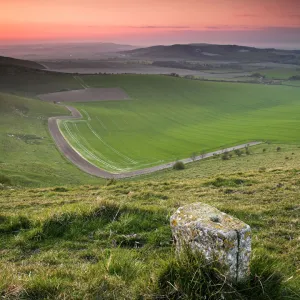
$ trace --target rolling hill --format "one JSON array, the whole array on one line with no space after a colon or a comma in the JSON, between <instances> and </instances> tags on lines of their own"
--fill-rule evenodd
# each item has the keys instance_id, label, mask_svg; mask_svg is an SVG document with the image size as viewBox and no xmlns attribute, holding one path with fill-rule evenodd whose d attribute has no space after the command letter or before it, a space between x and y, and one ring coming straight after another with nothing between
<instances>
[{"instance_id":1,"label":"rolling hill","mask_svg":"<svg viewBox=\"0 0 300 300\"><path fill-rule=\"evenodd\" d=\"M209 294L211 299L250 299L298 300L300 295L299 264L299 197L300 193L299 98L300 88L294 87L195 81L168 76L112 75L75 76L21 67L1 68L0 79L0 295L3 299L128 299L205 299ZM212 147L250 137L268 139L267 143L250 148L249 152L231 152L226 160L219 156L186 165L185 170L178 171L171 169L136 178L124 180L104 180L86 175L66 160L57 150L48 132L47 121L49 117L66 115L67 111L63 106L37 100L37 94L80 89L84 87L120 87L130 96L130 100L74 103L84 117L82 121L68 124L71 129L70 142L76 140L87 148L96 148L122 167L127 154L139 159L143 155L150 161L159 156L163 158L191 152L196 146L201 152L207 144ZM237 286L226 283L218 268L192 256L176 256L169 222L170 216L178 207L195 202L207 203L246 222L252 229L252 253L250 281ZM283 76L280 71L265 76Z\"/></svg>"},{"instance_id":2,"label":"rolling hill","mask_svg":"<svg viewBox=\"0 0 300 300\"><path fill-rule=\"evenodd\" d=\"M297 143L299 123L298 116L300 109L299 103L300 89L291 87L195 81L167 76L133 75L123 75L99 76L80 76L87 87L119 87L126 91L131 99L124 101L78 102L69 105L76 107L83 116L82 120L69 120L60 122L61 131L72 146L84 157L92 163L105 170L118 173L146 168L189 157L195 152L199 154L217 150L253 141L263 141L268 140L274 142Z\"/></svg>"},{"instance_id":3,"label":"rolling hill","mask_svg":"<svg viewBox=\"0 0 300 300\"><path fill-rule=\"evenodd\" d=\"M47 124L48 117L66 114L66 110L62 107L53 104L18 96L0 93L0 175L5 175L13 185L20 186L46 186L64 183L82 183L83 181L92 182L100 182L101 180L93 178L81 172L74 166L64 159L56 149L55 145L48 131Z\"/></svg>"},{"instance_id":4,"label":"rolling hill","mask_svg":"<svg viewBox=\"0 0 300 300\"><path fill-rule=\"evenodd\" d=\"M0 57L0 71L1 73L1 69L8 66L13 67L22 67L34 69L44 69L46 68L42 65L36 62L27 60L17 59L9 57L1 56Z\"/></svg>"},{"instance_id":5,"label":"rolling hill","mask_svg":"<svg viewBox=\"0 0 300 300\"><path fill-rule=\"evenodd\" d=\"M21 59L41 60L56 59L87 59L103 57L107 53L114 53L120 51L132 50L138 47L135 46L110 43L90 42L82 43L74 43L64 43L42 44L18 45L9 45L0 47L0 54L6 56L10 56Z\"/></svg>"},{"instance_id":6,"label":"rolling hill","mask_svg":"<svg viewBox=\"0 0 300 300\"><path fill-rule=\"evenodd\" d=\"M201 44L175 44L177 45L165 46L156 46L145 48L141 48L129 51L123 51L122 54L128 58L134 58L158 60L197 60L220 61L243 62L258 62L262 61L267 62L294 63L299 63L300 59L300 54L296 51L292 51L272 49L260 49L252 47L239 46L235 45L223 45Z\"/></svg>"}]
</instances>

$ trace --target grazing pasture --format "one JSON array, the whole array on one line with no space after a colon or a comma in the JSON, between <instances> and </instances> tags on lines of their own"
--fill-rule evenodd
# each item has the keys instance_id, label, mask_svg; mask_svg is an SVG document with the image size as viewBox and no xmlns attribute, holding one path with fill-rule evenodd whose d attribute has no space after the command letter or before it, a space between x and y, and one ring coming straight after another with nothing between
<instances>
[{"instance_id":1,"label":"grazing pasture","mask_svg":"<svg viewBox=\"0 0 300 300\"><path fill-rule=\"evenodd\" d=\"M300 109L300 89L291 87L192 81L167 76L115 75L113 76L82 76L83 81L90 87L119 87L125 90L131 100L127 101L110 101L74 103L74 105L81 113L84 119L60 121L60 127L65 137L80 154L92 163L106 170L117 173L144 168L188 157L193 153L199 154L206 152L255 140L266 140L285 143L299 143Z\"/></svg>"},{"instance_id":2,"label":"grazing pasture","mask_svg":"<svg viewBox=\"0 0 300 300\"><path fill-rule=\"evenodd\" d=\"M261 74L271 79L279 79L286 80L293 76L300 76L300 69L295 67L296 68L289 68L269 69L257 71Z\"/></svg>"},{"instance_id":3,"label":"grazing pasture","mask_svg":"<svg viewBox=\"0 0 300 300\"><path fill-rule=\"evenodd\" d=\"M54 142L48 132L47 121L49 117L54 116L65 115L69 113L64 107L44 102L37 100L0 93L0 177L4 175L8 177L12 185L29 186L48 186L66 184L78 184L83 182L96 183L100 183L101 179L97 179L87 175L79 170L65 159L62 156L57 150Z\"/></svg>"},{"instance_id":4,"label":"grazing pasture","mask_svg":"<svg viewBox=\"0 0 300 300\"><path fill-rule=\"evenodd\" d=\"M223 299L298 300L300 291L299 207L300 195L300 171L293 169L283 170L271 170L221 175L219 172L211 177L200 179L194 178L188 179L181 175L183 171L172 171L178 178L128 182L108 182L106 186L97 186L57 187L38 189L4 190L0 192L0 252L0 294L5 299L167 299L205 299L203 295L213 292L217 295L210 299ZM181 205L200 201L205 202L248 223L252 227L253 244L252 242L251 283L228 289L228 285L223 278L213 277L210 287L205 286L207 279L199 270L200 260L193 264L189 260L179 261L177 268L169 221L170 215ZM200 289L203 297L191 297ZM220 160L213 160L216 166ZM248 157L239 157L240 161Z\"/></svg>"}]
</instances>

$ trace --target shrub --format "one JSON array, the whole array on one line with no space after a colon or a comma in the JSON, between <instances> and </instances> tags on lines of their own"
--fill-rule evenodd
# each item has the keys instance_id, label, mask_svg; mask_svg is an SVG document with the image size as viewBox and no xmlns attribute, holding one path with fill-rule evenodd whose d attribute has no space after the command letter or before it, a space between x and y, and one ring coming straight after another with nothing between
<instances>
[{"instance_id":1,"label":"shrub","mask_svg":"<svg viewBox=\"0 0 300 300\"><path fill-rule=\"evenodd\" d=\"M255 73L254 73L249 77L260 78L265 78L265 76L257 72Z\"/></svg>"},{"instance_id":2,"label":"shrub","mask_svg":"<svg viewBox=\"0 0 300 300\"><path fill-rule=\"evenodd\" d=\"M264 154L266 152L266 148L265 148L262 150Z\"/></svg>"},{"instance_id":3,"label":"shrub","mask_svg":"<svg viewBox=\"0 0 300 300\"><path fill-rule=\"evenodd\" d=\"M197 153L193 152L191 155L192 162L193 161L195 161L197 156Z\"/></svg>"},{"instance_id":4,"label":"shrub","mask_svg":"<svg viewBox=\"0 0 300 300\"><path fill-rule=\"evenodd\" d=\"M234 151L236 155L240 157L243 153L240 149L237 149Z\"/></svg>"},{"instance_id":5,"label":"shrub","mask_svg":"<svg viewBox=\"0 0 300 300\"><path fill-rule=\"evenodd\" d=\"M294 75L296 76L292 76L288 79L291 80L300 80L300 75Z\"/></svg>"},{"instance_id":6,"label":"shrub","mask_svg":"<svg viewBox=\"0 0 300 300\"><path fill-rule=\"evenodd\" d=\"M228 152L226 152L221 156L222 160L230 160L231 157L230 156Z\"/></svg>"},{"instance_id":7,"label":"shrub","mask_svg":"<svg viewBox=\"0 0 300 300\"><path fill-rule=\"evenodd\" d=\"M178 161L174 163L176 164L173 165L173 169L176 170L181 170L185 169L185 166L183 162L182 161Z\"/></svg>"},{"instance_id":8,"label":"shrub","mask_svg":"<svg viewBox=\"0 0 300 300\"><path fill-rule=\"evenodd\" d=\"M115 178L110 178L112 179L108 179L106 184L107 186L114 185L118 182L117 181Z\"/></svg>"}]
</instances>

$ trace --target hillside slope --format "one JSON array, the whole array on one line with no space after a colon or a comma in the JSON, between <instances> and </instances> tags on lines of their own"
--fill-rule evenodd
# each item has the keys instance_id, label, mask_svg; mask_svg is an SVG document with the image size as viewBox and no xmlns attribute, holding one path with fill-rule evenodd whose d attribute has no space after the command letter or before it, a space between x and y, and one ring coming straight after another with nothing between
<instances>
[{"instance_id":1,"label":"hillside slope","mask_svg":"<svg viewBox=\"0 0 300 300\"><path fill-rule=\"evenodd\" d=\"M58 184L78 183L87 182L102 182L98 179L94 179L83 173L64 159L57 150L55 145L48 131L48 117L69 114L64 108L56 105L35 100L0 93L0 175L4 175L8 177L13 185L40 186L46 186Z\"/></svg>"},{"instance_id":2,"label":"hillside slope","mask_svg":"<svg viewBox=\"0 0 300 300\"><path fill-rule=\"evenodd\" d=\"M50 60L65 59L69 60L70 58L75 59L97 59L105 57L105 53L112 53L120 51L132 50L138 47L123 44L92 42L79 43L73 42L68 42L66 43L58 43L19 45L9 45L0 47L0 53L5 56L12 56L16 58L22 59L41 60Z\"/></svg>"},{"instance_id":3,"label":"hillside slope","mask_svg":"<svg viewBox=\"0 0 300 300\"><path fill-rule=\"evenodd\" d=\"M2 65L8 66L23 67L35 69L44 69L46 68L42 65L38 63L32 61L17 59L8 57L0 56L0 69L4 66Z\"/></svg>"},{"instance_id":4,"label":"hillside slope","mask_svg":"<svg viewBox=\"0 0 300 300\"><path fill-rule=\"evenodd\" d=\"M98 299L101 295L101 299L200 299L215 294L209 299L235 299L248 300L252 299L293 300L299 299L300 291L299 269L300 255L299 241L300 235L299 220L300 168L283 170L267 169L263 172L236 173L224 176L220 175L202 179L182 179L181 172L177 172L177 179L154 181L109 183L105 186L80 186L71 188L55 187L44 189L6 190L0 191L0 253L0 295L5 298L34 299ZM170 215L180 206L195 202L205 202L241 219L250 225L252 229L253 241L252 245L251 282L234 290L224 281L210 278L210 286L205 285L207 281L198 261L194 262L187 260L177 263L173 249L169 220Z\"/></svg>"},{"instance_id":5,"label":"hillside slope","mask_svg":"<svg viewBox=\"0 0 300 300\"><path fill-rule=\"evenodd\" d=\"M252 47L239 46L235 45L222 45L200 44L175 44L177 45L165 46L155 46L146 48L142 48L129 51L122 52L122 54L129 58L138 58L164 60L178 59L179 60L203 60L216 61L249 62L258 62L262 61L267 62L294 63L300 63L300 56L297 51L293 51L270 49L260 49Z\"/></svg>"}]
</instances>

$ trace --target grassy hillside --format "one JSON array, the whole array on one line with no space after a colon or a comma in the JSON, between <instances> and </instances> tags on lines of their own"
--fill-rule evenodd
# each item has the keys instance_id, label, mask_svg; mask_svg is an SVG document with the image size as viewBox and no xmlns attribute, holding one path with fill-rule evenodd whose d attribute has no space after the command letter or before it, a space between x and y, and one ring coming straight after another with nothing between
<instances>
[{"instance_id":1,"label":"grassy hillside","mask_svg":"<svg viewBox=\"0 0 300 300\"><path fill-rule=\"evenodd\" d=\"M67 110L60 106L39 101L0 93L0 175L4 175L8 176L13 185L40 186L45 186L61 184L89 182L101 182L101 180L93 178L84 174L64 159L57 150L53 141L48 132L47 121L50 116L64 115L68 114Z\"/></svg>"},{"instance_id":2,"label":"grassy hillside","mask_svg":"<svg viewBox=\"0 0 300 300\"><path fill-rule=\"evenodd\" d=\"M41 94L55 92L78 89L81 89L82 87L78 81L71 75L59 73L49 72L41 70L34 70L27 68L11 66L12 65L1 66L0 71L0 92L10 93L18 95L32 98L36 98L36 95Z\"/></svg>"},{"instance_id":3,"label":"grassy hillside","mask_svg":"<svg viewBox=\"0 0 300 300\"><path fill-rule=\"evenodd\" d=\"M119 299L183 299L198 299L206 293L214 299L220 299L222 293L226 299L299 299L300 291L299 212L300 178L299 168L282 170L267 169L263 172L236 173L231 175L218 175L203 179L181 179L181 172L177 173L177 179L153 181L111 183L102 187L88 186L72 188L59 188L16 190L0 190L0 205L1 209L0 224L0 269L0 295L5 298L38 299ZM206 278L209 266L199 269L200 262L189 258L176 263L172 243L169 222L170 215L181 205L200 201L210 204L245 221L252 227L253 237L253 246L251 270L251 283L233 289L217 277L209 283Z\"/></svg>"},{"instance_id":4,"label":"grassy hillside","mask_svg":"<svg viewBox=\"0 0 300 300\"><path fill-rule=\"evenodd\" d=\"M82 76L87 86L98 87L122 87L133 100L127 101L114 101L74 104L81 112L84 117L84 121L67 121L61 122L61 129L68 140L83 156L93 163L110 171L117 172L142 168L188 157L194 152L198 154L254 140L268 140L273 142L290 143L299 143L298 129L300 125L299 115L300 110L300 89L291 87L193 81L164 76L115 75L117 76Z\"/></svg>"},{"instance_id":5,"label":"grassy hillside","mask_svg":"<svg viewBox=\"0 0 300 300\"><path fill-rule=\"evenodd\" d=\"M8 57L0 56L0 64L1 68L8 65L8 66L23 67L35 69L44 69L46 68L42 65L38 63L32 61L17 59Z\"/></svg>"},{"instance_id":6,"label":"grassy hillside","mask_svg":"<svg viewBox=\"0 0 300 300\"><path fill-rule=\"evenodd\" d=\"M300 168L300 143L294 145L270 143L265 143L249 148L249 155L247 155L245 150L241 150L241 154L237 155L234 151L230 153L232 155L229 160L222 159L222 156L217 156L200 161L191 163L185 165L185 169L179 172L171 169L161 171L154 173L126 180L134 181L147 180L157 181L168 180L175 180L179 177L183 180L187 179L204 178L218 174L221 176L227 176L233 174L252 172L263 172L266 170L286 170L296 168L296 169Z\"/></svg>"},{"instance_id":7,"label":"grassy hillside","mask_svg":"<svg viewBox=\"0 0 300 300\"><path fill-rule=\"evenodd\" d=\"M106 181L88 176L66 161L57 150L48 132L47 117L68 114L64 107L24 97L65 89L80 88L80 84L71 75L28 71L19 68L0 77L0 89L24 96L0 93L0 298L7 299L199 299L209 295L211 299L271 300L300 299L300 228L299 211L300 195L299 88L274 86L201 82L158 76L83 76L84 82L90 86L101 87L122 87L132 97L131 101L76 104L84 116L84 121L69 125L86 147L96 148L122 167L131 166L126 158L133 153L140 163L179 156L190 156L192 152L200 152L249 139L265 139L271 142L250 148L250 153L235 154L228 160L217 157L187 165L184 171L169 170L124 181ZM180 206L196 202L205 202L239 218L252 227L253 245L250 282L239 286L230 286L215 270L215 264L205 266L202 260L189 255L176 259L169 223L170 215Z\"/></svg>"},{"instance_id":8,"label":"grassy hillside","mask_svg":"<svg viewBox=\"0 0 300 300\"><path fill-rule=\"evenodd\" d=\"M288 68L282 69L284 68L278 69L274 69L260 70L259 73L271 79L281 79L285 80L289 79L294 76L300 76L300 68L296 68Z\"/></svg>"},{"instance_id":9,"label":"grassy hillside","mask_svg":"<svg viewBox=\"0 0 300 300\"><path fill-rule=\"evenodd\" d=\"M74 141L74 136L81 146L94 154L92 158L79 148L88 160L114 172L145 167L190 156L194 152L199 154L203 152L252 140L267 140L278 143L295 144L299 143L298 135L299 89L291 87L220 83L193 81L164 76L115 75L111 76L94 75L96 76L82 76L85 83L92 87L122 87L130 96L132 100L119 102L77 103L76 105L86 120L67 124L72 136L68 135L62 123L62 129L73 145L78 147ZM99 181L79 172L74 166L57 178L53 176L58 170L53 162L57 162L57 167L67 163L55 148L48 134L46 121L49 115L66 114L62 108L41 102L10 96L10 101L17 101L20 107L25 100L25 113L29 110L26 105L35 105L36 109L32 122L31 115L12 109L4 115L4 108L1 112L3 125L1 141L2 145L1 172L15 177L14 182L24 185L48 186L52 184L95 182ZM70 75L24 69L18 69L17 73L7 73L0 78L0 89L31 97L43 93L82 88L80 82ZM29 145L26 139L19 136L32 134L41 137L47 137L47 141L53 146L52 153L46 156L47 151L46 140L33 141L44 146ZM35 173L36 168L31 163L37 155L33 150L38 153L37 161L42 162L53 168L49 174L42 168ZM16 157L21 158L25 169L16 170L16 165L20 163ZM63 174L76 174L77 179L65 177ZM35 115L41 115L43 119L37 119ZM105 160L105 164L99 163L100 159ZM10 139L9 134L18 136ZM8 141L13 144L6 147ZM6 98L2 95L2 103ZM15 127L6 125L13 123Z\"/></svg>"}]
</instances>

